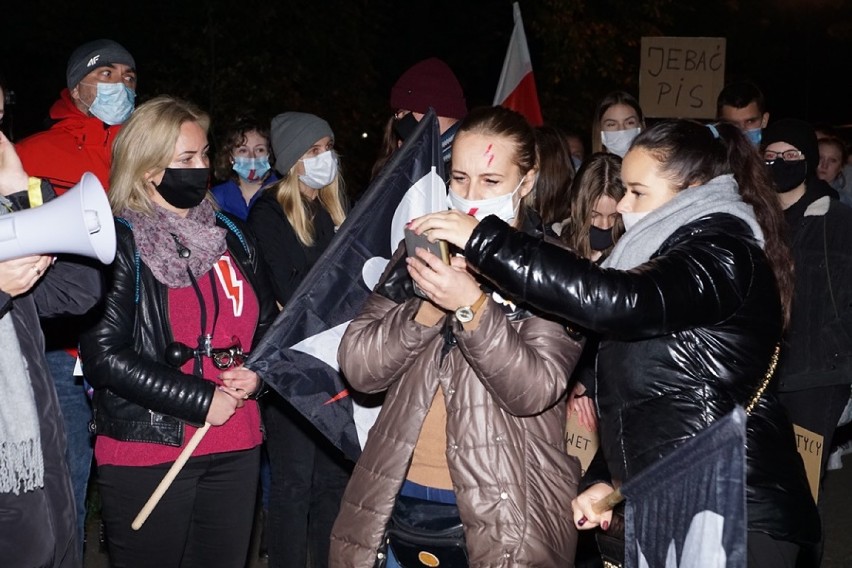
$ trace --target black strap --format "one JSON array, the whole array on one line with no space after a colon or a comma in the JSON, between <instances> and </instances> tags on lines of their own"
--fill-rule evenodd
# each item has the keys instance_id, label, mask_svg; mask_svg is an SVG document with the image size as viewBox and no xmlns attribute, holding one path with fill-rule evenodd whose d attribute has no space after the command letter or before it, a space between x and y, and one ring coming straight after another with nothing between
<instances>
[{"instance_id":1,"label":"black strap","mask_svg":"<svg viewBox=\"0 0 852 568\"><path fill-rule=\"evenodd\" d=\"M216 287L212 269L208 272L214 307L214 311L212 327L209 334L206 333L207 327L207 309L205 300L196 279L188 267L187 272L198 299L200 310L200 334L198 340L198 345L195 354L194 374L200 377L203 377L202 361L203 355L209 353L209 349L212 345L212 338L215 334L215 329L218 319L220 307L218 293Z\"/></svg>"}]
</instances>

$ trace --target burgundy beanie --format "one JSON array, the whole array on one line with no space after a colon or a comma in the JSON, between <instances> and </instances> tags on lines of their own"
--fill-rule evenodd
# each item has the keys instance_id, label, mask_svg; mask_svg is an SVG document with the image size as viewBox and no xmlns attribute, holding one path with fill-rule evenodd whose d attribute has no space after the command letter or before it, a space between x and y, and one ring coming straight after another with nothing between
<instances>
[{"instance_id":1,"label":"burgundy beanie","mask_svg":"<svg viewBox=\"0 0 852 568\"><path fill-rule=\"evenodd\" d=\"M438 116L460 119L464 118L467 113L467 107L462 88L457 78L448 65L438 58L429 58L416 64L403 73L391 89L390 104L393 110L402 109L425 114L431 106Z\"/></svg>"}]
</instances>

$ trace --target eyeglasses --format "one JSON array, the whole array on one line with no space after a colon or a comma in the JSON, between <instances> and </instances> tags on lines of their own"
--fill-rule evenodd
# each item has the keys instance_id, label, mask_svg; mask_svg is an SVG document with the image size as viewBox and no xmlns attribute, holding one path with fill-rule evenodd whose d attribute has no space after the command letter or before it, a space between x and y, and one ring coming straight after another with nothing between
<instances>
[{"instance_id":1,"label":"eyeglasses","mask_svg":"<svg viewBox=\"0 0 852 568\"><path fill-rule=\"evenodd\" d=\"M764 159L767 164L771 164L780 158L786 161L797 161L805 158L801 151L792 149L779 152L766 150L764 153Z\"/></svg>"}]
</instances>

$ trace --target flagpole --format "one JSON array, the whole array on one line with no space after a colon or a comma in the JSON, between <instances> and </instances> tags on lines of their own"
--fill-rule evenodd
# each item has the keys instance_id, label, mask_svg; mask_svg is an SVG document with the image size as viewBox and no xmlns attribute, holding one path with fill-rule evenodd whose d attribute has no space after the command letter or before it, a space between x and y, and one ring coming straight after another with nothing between
<instances>
[{"instance_id":1,"label":"flagpole","mask_svg":"<svg viewBox=\"0 0 852 568\"><path fill-rule=\"evenodd\" d=\"M204 426L195 432L186 446L169 469L150 497L131 524L132 530L139 530L157 505L176 477L206 434L211 425L208 421Z\"/></svg>"},{"instance_id":2,"label":"flagpole","mask_svg":"<svg viewBox=\"0 0 852 568\"><path fill-rule=\"evenodd\" d=\"M624 498L619 489L615 489L603 498L593 503L592 508L595 513L599 515L611 510L624 500Z\"/></svg>"}]
</instances>

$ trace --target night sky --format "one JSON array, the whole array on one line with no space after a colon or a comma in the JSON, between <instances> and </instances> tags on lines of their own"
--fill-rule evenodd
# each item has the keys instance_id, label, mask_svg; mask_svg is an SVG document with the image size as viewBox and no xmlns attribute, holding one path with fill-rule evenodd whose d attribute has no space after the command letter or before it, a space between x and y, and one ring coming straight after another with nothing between
<instances>
[{"instance_id":1,"label":"night sky","mask_svg":"<svg viewBox=\"0 0 852 568\"><path fill-rule=\"evenodd\" d=\"M214 146L217 125L238 114L251 113L264 119L288 110L311 111L329 120L336 132L343 159L356 183L360 183L377 152L381 128L390 111L387 102L391 85L410 64L430 56L442 57L457 72L470 106L491 104L512 26L511 0L355 0L291 2L209 0L202 2L152 0L136 2L66 2L35 0L4 3L0 24L0 74L17 99L4 128L18 138L43 128L49 107L64 86L67 57L79 43L106 36L123 44L135 56L139 74L139 102L163 92L191 99L212 114ZM545 121L587 132L596 101L609 91L621 87L638 95L639 39L644 35L727 37L727 78L752 78L764 91L773 117L792 116L839 125L852 125L852 0L699 1L646 0L520 0Z\"/></svg>"}]
</instances>

